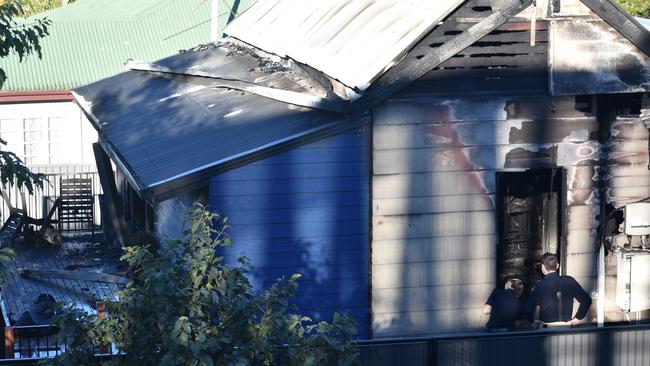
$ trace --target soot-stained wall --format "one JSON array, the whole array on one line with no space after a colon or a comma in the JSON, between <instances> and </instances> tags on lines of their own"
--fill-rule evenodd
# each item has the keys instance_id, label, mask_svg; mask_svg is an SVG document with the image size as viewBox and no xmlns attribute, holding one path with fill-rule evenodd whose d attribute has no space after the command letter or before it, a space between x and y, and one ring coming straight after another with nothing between
<instances>
[{"instance_id":1,"label":"soot-stained wall","mask_svg":"<svg viewBox=\"0 0 650 366\"><path fill-rule=\"evenodd\" d=\"M599 204L596 186L598 179L595 166L600 159L597 118L589 112L580 111L590 107L574 97L468 97L461 99L439 99L417 98L397 100L386 103L374 112L372 226L372 284L373 334L378 337L411 336L482 327L487 320L481 318L481 308L496 283L496 247L495 176L498 171L520 171L533 168L564 168L567 178L565 222L567 273L573 275L589 292L595 288L596 258L595 237Z\"/></svg>"}]
</instances>

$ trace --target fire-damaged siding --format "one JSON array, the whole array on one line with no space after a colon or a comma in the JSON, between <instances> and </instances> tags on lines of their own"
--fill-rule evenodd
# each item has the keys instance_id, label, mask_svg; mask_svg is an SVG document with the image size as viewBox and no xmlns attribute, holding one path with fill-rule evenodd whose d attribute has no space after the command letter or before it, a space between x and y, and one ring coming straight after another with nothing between
<instances>
[{"instance_id":1,"label":"fire-damaged siding","mask_svg":"<svg viewBox=\"0 0 650 366\"><path fill-rule=\"evenodd\" d=\"M597 136L598 124L594 116L576 109L582 107L573 97L552 98L532 97L443 100L439 99L393 100L374 112L372 230L372 283L373 335L379 337L415 335L442 331L481 327L487 319L481 319L481 308L495 284L496 249L495 176L497 171L560 167L566 168L568 190L565 195L567 207L567 270L590 291L595 284L595 235L598 205L594 165L600 160Z\"/></svg>"},{"instance_id":2,"label":"fire-damaged siding","mask_svg":"<svg viewBox=\"0 0 650 366\"><path fill-rule=\"evenodd\" d=\"M650 197L650 172L648 168L648 128L650 128L650 99L647 95L642 99L640 110L626 110L619 114L611 124L609 139L603 147L603 165L600 171L603 183L605 203L611 218L616 216L615 209L623 209L626 204L644 200ZM617 287L617 278L616 255L609 254L606 260L606 288L605 321L623 321L625 315L616 304L615 299ZM609 230L605 235L616 235Z\"/></svg>"},{"instance_id":3,"label":"fire-damaged siding","mask_svg":"<svg viewBox=\"0 0 650 366\"><path fill-rule=\"evenodd\" d=\"M256 290L268 286L281 276L288 277L297 272L302 275L295 300L300 312L317 320L331 320L334 311L352 314L357 322L358 336L365 339L368 335L368 259L369 143L369 128L339 134L244 166L213 177L210 182L210 208L228 215L233 246L225 254L230 261L242 254L251 259L253 284Z\"/></svg>"},{"instance_id":4,"label":"fire-damaged siding","mask_svg":"<svg viewBox=\"0 0 650 366\"><path fill-rule=\"evenodd\" d=\"M646 96L642 100L642 106L640 115L636 115L637 110L627 115L619 115L611 125L609 143L603 148L606 165L603 170L604 175L603 179L606 183L606 201L615 208L621 208L627 204L643 200L650 196L650 172L648 168L648 129L650 125L650 97Z\"/></svg>"}]
</instances>

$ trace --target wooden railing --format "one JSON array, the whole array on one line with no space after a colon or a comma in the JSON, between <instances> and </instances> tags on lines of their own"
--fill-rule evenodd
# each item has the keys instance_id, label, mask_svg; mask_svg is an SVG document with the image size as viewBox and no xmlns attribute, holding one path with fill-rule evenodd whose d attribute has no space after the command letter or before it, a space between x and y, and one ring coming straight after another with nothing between
<instances>
[{"instance_id":1,"label":"wooden railing","mask_svg":"<svg viewBox=\"0 0 650 366\"><path fill-rule=\"evenodd\" d=\"M61 186L61 180L67 178L72 178L91 179L93 184L92 190L95 201L94 223L99 226L101 216L98 198L102 192L98 174L94 166L49 166L47 167L36 167L32 168L33 172L45 174L47 180L42 189L35 189L31 196L24 188L22 192L15 186L6 188L7 195L9 196L12 206L21 209L25 209L30 217L39 218L46 216L49 210L55 201L59 197ZM3 223L9 216L9 208L3 200L0 204L0 219ZM23 207L21 192L23 196L24 194L26 207ZM57 220L57 213L53 219ZM75 228L67 228L74 230Z\"/></svg>"}]
</instances>

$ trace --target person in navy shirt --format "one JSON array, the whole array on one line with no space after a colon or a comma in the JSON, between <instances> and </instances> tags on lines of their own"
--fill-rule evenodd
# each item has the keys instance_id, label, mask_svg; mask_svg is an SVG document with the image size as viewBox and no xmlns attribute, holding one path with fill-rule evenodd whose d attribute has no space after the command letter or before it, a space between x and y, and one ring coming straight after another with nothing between
<instances>
[{"instance_id":1,"label":"person in navy shirt","mask_svg":"<svg viewBox=\"0 0 650 366\"><path fill-rule=\"evenodd\" d=\"M539 320L544 323L551 323L560 321L570 323L571 326L577 325L581 319L585 317L590 307L592 301L590 297L572 276L561 276L557 274L558 264L558 258L553 254L547 253L542 256L541 270L545 277L535 284L526 303L524 311L524 316L529 322L534 323L534 314L536 306L539 306ZM575 316L573 316L573 304L575 298L580 304Z\"/></svg>"},{"instance_id":2,"label":"person in navy shirt","mask_svg":"<svg viewBox=\"0 0 650 366\"><path fill-rule=\"evenodd\" d=\"M520 297L523 292L523 283L520 279L512 278L506 282L504 289L494 289L483 307L483 314L491 316L485 326L491 330L499 330L504 331L510 329L515 328L518 321L522 319L522 303Z\"/></svg>"}]
</instances>

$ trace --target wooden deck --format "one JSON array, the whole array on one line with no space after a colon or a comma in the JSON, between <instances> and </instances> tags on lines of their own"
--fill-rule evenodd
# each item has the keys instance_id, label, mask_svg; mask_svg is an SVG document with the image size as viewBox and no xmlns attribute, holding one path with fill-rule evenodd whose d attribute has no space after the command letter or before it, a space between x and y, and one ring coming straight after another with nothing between
<instances>
[{"instance_id":1,"label":"wooden deck","mask_svg":"<svg viewBox=\"0 0 650 366\"><path fill-rule=\"evenodd\" d=\"M50 293L59 303L74 303L90 312L94 309L96 302L114 297L118 287L114 284L57 278L35 277L29 277L18 274L18 268L28 269L55 270L71 269L76 272L84 271L89 272L117 273L118 267L119 251L106 249L105 244L91 240L90 234L66 237L60 247L53 247L41 248L29 247L19 241L14 246L17 256L12 272L8 277L2 289L1 295L10 319L15 320L19 318L22 313L29 310L32 304L39 294Z\"/></svg>"}]
</instances>

